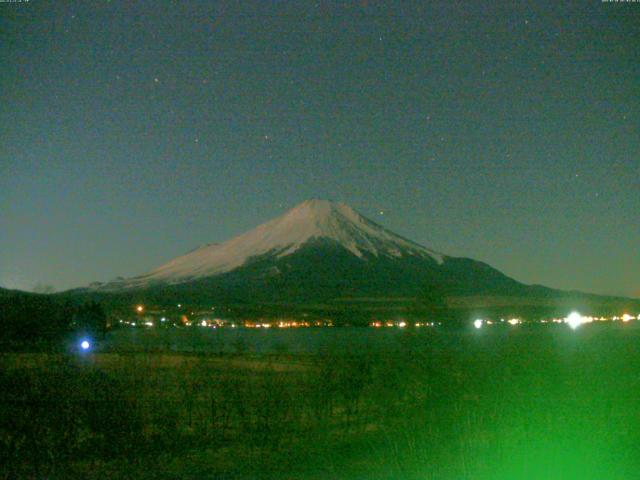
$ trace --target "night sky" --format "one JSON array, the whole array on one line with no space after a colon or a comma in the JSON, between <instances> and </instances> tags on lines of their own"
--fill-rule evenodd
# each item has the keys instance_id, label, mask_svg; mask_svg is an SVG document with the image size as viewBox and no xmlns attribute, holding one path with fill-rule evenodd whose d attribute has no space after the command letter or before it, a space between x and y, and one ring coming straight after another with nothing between
<instances>
[{"instance_id":1,"label":"night sky","mask_svg":"<svg viewBox=\"0 0 640 480\"><path fill-rule=\"evenodd\" d=\"M101 1L81 2L32 0L25 3L0 3L0 286L30 290L50 284L57 290L140 274L203 243L223 241L280 214L308 198L325 198L344 202L401 235L444 253L483 260L522 282L593 292L640 296L640 3L563 2L331 2Z\"/></svg>"}]
</instances>

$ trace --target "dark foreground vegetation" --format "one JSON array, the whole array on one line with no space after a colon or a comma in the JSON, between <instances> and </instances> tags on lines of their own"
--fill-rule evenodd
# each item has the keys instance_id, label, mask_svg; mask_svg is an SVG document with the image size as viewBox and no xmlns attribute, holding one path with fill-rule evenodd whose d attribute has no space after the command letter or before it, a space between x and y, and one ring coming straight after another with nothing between
<instances>
[{"instance_id":1,"label":"dark foreground vegetation","mask_svg":"<svg viewBox=\"0 0 640 480\"><path fill-rule=\"evenodd\" d=\"M313 356L247 355L100 354L81 356L42 353L4 354L0 359L0 478L56 478L375 479L634 479L640 467L640 353L637 348L640 331L629 325L591 326L572 333L563 327L523 328L463 333L407 332L391 350L354 355L329 349Z\"/></svg>"}]
</instances>

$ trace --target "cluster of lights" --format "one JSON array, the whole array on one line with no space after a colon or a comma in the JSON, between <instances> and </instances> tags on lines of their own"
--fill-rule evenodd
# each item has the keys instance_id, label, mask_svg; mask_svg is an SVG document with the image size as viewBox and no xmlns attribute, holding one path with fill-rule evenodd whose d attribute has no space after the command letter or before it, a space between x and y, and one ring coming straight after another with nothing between
<instances>
[{"instance_id":1,"label":"cluster of lights","mask_svg":"<svg viewBox=\"0 0 640 480\"><path fill-rule=\"evenodd\" d=\"M598 317L586 316L574 311L564 318L542 319L536 323L565 323L575 330L581 325L597 321L616 321L629 322L633 320L640 320L640 313L636 317L625 312L622 316L604 317ZM273 322L256 322L246 321L243 325L248 328L269 328L273 327L284 328L309 327L313 326L322 327L330 327L334 324L330 321L317 321L313 322L292 320ZM369 326L378 328L383 327L391 327L404 328L411 325L403 319L394 321L372 321ZM216 328L230 324L220 319L209 320L204 319L197 324L203 327L209 327ZM478 318L473 321L473 325L476 329L480 329L485 325L491 325L498 322ZM516 318L506 319L502 318L499 323L507 323L513 326L522 324L523 320ZM413 327L434 327L436 322L414 322ZM193 324L184 314L181 322L188 327ZM143 305L135 305L135 311L140 314L146 309ZM85 340L80 344L83 350L90 348L89 342ZM119 320L119 322L135 327L137 322ZM146 320L141 324L148 327L153 327L154 323L150 320ZM162 317L159 322L165 323L168 318ZM177 308L182 308L182 304L177 304ZM231 327L237 327L234 322Z\"/></svg>"},{"instance_id":2,"label":"cluster of lights","mask_svg":"<svg viewBox=\"0 0 640 480\"><path fill-rule=\"evenodd\" d=\"M280 321L276 324L278 328L289 328L306 327L310 327L312 324L306 321ZM312 325L316 326L322 326L322 322L315 322L315 323Z\"/></svg>"},{"instance_id":3,"label":"cluster of lights","mask_svg":"<svg viewBox=\"0 0 640 480\"><path fill-rule=\"evenodd\" d=\"M553 322L562 322L567 323L570 327L574 329L583 324L595 322L616 321L629 322L633 320L640 320L640 315L634 316L626 313L621 316L605 317L601 317L585 316L581 315L577 312L573 312L564 319L553 319Z\"/></svg>"},{"instance_id":4,"label":"cluster of lights","mask_svg":"<svg viewBox=\"0 0 640 480\"><path fill-rule=\"evenodd\" d=\"M629 322L633 320L640 320L640 315L634 316L626 313L621 316L605 317L584 316L579 313L574 311L564 318L554 318L549 320L543 319L538 322L543 324L550 323L565 323L575 330L581 325L598 321L616 321ZM485 324L490 325L494 323L489 320L477 319L473 321L473 326L477 329L482 328ZM514 318L508 319L510 320L501 319L500 323L508 323L514 326L523 323L522 319Z\"/></svg>"},{"instance_id":5,"label":"cluster of lights","mask_svg":"<svg viewBox=\"0 0 640 480\"><path fill-rule=\"evenodd\" d=\"M493 325L494 321L481 319L477 319L473 321L473 325L476 329L480 329L481 328L485 325ZM513 326L518 325L523 323L523 320L522 320L518 318L513 318L506 320L504 318L500 320L500 323L505 323L505 322Z\"/></svg>"},{"instance_id":6,"label":"cluster of lights","mask_svg":"<svg viewBox=\"0 0 640 480\"><path fill-rule=\"evenodd\" d=\"M404 328L410 326L410 324L403 320L394 322L390 321L385 322L379 321L374 321L369 323L369 326L377 328L386 327L391 327ZM437 324L434 322L416 322L412 325L417 328L424 327L432 327ZM439 325L442 323L438 323Z\"/></svg>"},{"instance_id":7,"label":"cluster of lights","mask_svg":"<svg viewBox=\"0 0 640 480\"><path fill-rule=\"evenodd\" d=\"M276 322L267 322L259 321L261 322L244 321L244 328L269 328L273 327L280 328L296 328L319 327L332 327L334 323L330 320L307 321L291 320L283 320Z\"/></svg>"}]
</instances>

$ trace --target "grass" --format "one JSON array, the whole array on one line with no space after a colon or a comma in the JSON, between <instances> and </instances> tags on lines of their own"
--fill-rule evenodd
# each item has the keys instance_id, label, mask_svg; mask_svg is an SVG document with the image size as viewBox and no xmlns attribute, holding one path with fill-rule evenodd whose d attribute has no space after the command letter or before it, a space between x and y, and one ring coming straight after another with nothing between
<instances>
[{"instance_id":1,"label":"grass","mask_svg":"<svg viewBox=\"0 0 640 480\"><path fill-rule=\"evenodd\" d=\"M640 357L637 346L640 330L620 325L592 325L572 333L562 326L541 328L510 328L457 333L409 332L397 338L393 349L354 354L329 348L316 355L203 355L109 353L79 357L48 354L9 354L0 356L0 478L143 478L414 479L634 479L640 465Z\"/></svg>"}]
</instances>

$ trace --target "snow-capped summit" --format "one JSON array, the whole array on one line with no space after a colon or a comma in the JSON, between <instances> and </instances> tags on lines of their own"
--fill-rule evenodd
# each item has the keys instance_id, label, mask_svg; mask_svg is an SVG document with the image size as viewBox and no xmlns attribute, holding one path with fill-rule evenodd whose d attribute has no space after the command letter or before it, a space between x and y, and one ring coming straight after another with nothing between
<instances>
[{"instance_id":1,"label":"snow-capped summit","mask_svg":"<svg viewBox=\"0 0 640 480\"><path fill-rule=\"evenodd\" d=\"M359 214L346 204L316 199L312 199L302 203L280 216L221 244L205 245L164 264L145 275L130 279L117 286L122 287L138 287L153 283L182 283L231 271L242 266L250 259L267 254L280 258L290 255L314 240L328 241L343 248L355 256L365 261L372 257L418 257L430 260L438 264L442 263L444 256L399 236Z\"/></svg>"}]
</instances>

